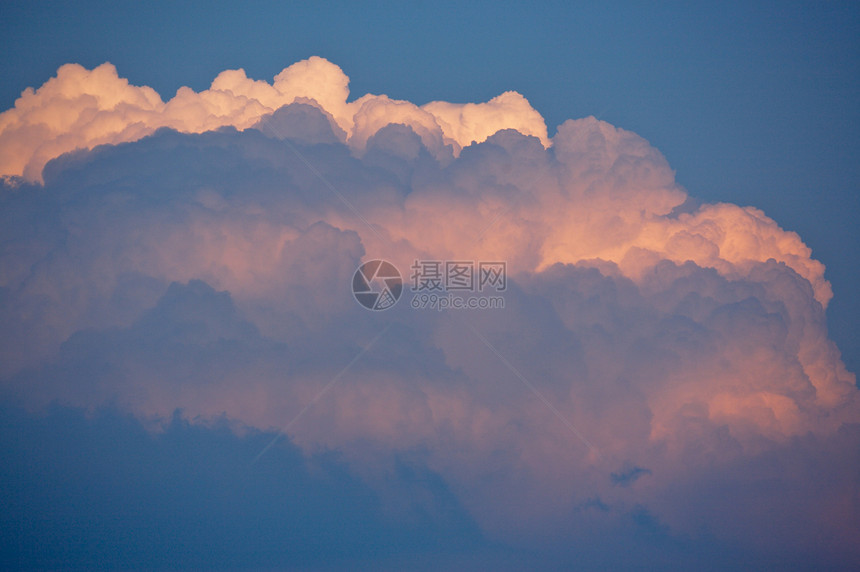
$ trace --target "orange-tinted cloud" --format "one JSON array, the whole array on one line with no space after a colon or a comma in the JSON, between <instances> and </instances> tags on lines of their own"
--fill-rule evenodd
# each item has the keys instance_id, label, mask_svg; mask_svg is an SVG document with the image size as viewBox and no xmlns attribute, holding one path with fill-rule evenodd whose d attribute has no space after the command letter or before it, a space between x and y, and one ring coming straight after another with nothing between
<instances>
[{"instance_id":1,"label":"orange-tinted cloud","mask_svg":"<svg viewBox=\"0 0 860 572\"><path fill-rule=\"evenodd\" d=\"M107 62L90 71L75 63L62 66L55 77L36 90L29 88L23 92L13 108L0 114L0 176L20 176L32 181L41 181L41 170L48 161L70 151L137 140L164 126L186 133L198 133L229 125L244 130L282 106L297 102L309 102L325 110L347 136L351 147L362 149L373 134L389 123L401 123L412 127L428 148L438 153L444 145L450 145L456 154L463 146L482 141L500 129L511 128L539 137L548 145L546 126L542 118L520 94L507 92L483 104L455 104L434 101L421 108L408 102L392 100L385 96L367 95L348 103L348 78L339 67L320 57L313 57L288 67L275 76L273 83L248 78L243 70L228 70L218 74L208 90L198 93L184 86L166 103L152 88L134 86L119 76L114 66Z\"/></svg>"},{"instance_id":2,"label":"orange-tinted cloud","mask_svg":"<svg viewBox=\"0 0 860 572\"><path fill-rule=\"evenodd\" d=\"M630 514L639 505L679 534L696 534L699 524L683 502L699 505L721 539L737 533L719 507L697 497L699 489L719 494L719 479L708 481L711 472L742 481L740 503L753 488L743 470L754 466L789 489L807 485L766 465L767 457L805 466L815 450L856 445L860 413L855 375L846 370L826 330L825 308L832 295L822 267L799 237L754 208L723 204L692 207L664 157L641 137L592 118L567 121L550 140L543 120L521 96L509 92L484 104L414 104L371 95L348 102L348 80L338 67L318 57L286 68L272 84L248 79L242 70L223 72L204 93L183 89L166 104L150 89L130 86L108 64L92 71L71 65L0 117L0 146L21 152L4 154L3 172L30 180L2 186L0 217L0 315L3 321L0 368L4 398L36 407L54 401L86 407L115 402L143 417L168 415L180 407L190 419L225 415L248 426L271 429L286 424L384 328L386 333L287 435L307 449L336 448L368 482L384 482L394 453L421 450L429 466L448 481L483 528L503 538L551 530L558 521L585 528L576 515ZM511 279L504 310L438 313L409 309L407 297L380 317L353 302L349 289L354 268L371 257L391 260L407 278L412 260L505 260ZM828 523L834 538L857 539L857 529L835 499L851 496L850 483L837 477L843 460L825 456L826 473L839 492L805 491L824 503L792 504L784 514ZM768 511L752 507L740 512L759 524ZM546 406L547 401L587 439L581 439ZM61 153L108 143L89 153ZM530 392L523 378L540 391L546 402ZM788 529L785 537L801 541L802 533Z\"/></svg>"}]
</instances>

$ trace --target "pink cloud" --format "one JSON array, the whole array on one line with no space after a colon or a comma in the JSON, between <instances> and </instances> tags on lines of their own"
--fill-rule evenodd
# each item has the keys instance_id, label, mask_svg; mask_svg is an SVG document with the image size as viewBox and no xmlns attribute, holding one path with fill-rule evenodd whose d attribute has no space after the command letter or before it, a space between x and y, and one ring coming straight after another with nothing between
<instances>
[{"instance_id":1,"label":"pink cloud","mask_svg":"<svg viewBox=\"0 0 860 572\"><path fill-rule=\"evenodd\" d=\"M336 65L315 57L288 67L271 83L249 79L240 69L221 73L204 93L183 88L166 103L149 88L131 86L108 64L91 71L71 64L0 116L2 172L29 180L4 185L0 215L0 309L3 321L1 385L3 398L38 408L54 400L86 408L115 402L143 417L167 416L179 407L189 419L225 416L260 430L284 427L389 324L391 328L287 434L307 451L337 449L355 471L382 488L396 453L421 451L428 466L445 478L484 529L506 539L586 529L589 517L609 529L622 526L620 514L652 518L679 534L696 534L701 523L685 503L695 505L720 539L736 538L732 514L748 519L748 529L768 520L768 511L825 525L844 551L858 535L849 513L839 507L852 493L838 451L856 446L859 417L856 377L846 370L827 332L824 312L832 293L823 268L800 238L754 208L721 204L682 209L688 198L664 157L641 137L592 118L567 121L550 140L543 120L522 96L509 92L484 104L414 104L371 94L348 103L348 79ZM370 314L353 302L349 288L355 267L375 257L390 260L406 275L414 259L505 260L510 280L503 310L441 313L411 310L406 299L382 315ZM783 493L799 486L815 501L782 504L776 496L754 504L757 474L745 475L749 467L780 483ZM721 483L741 482L731 499L751 503L733 512L718 503ZM825 465L830 492L809 484L810 462ZM769 458L799 469L797 478L767 464ZM802 531L787 527L782 540L803 537Z\"/></svg>"}]
</instances>

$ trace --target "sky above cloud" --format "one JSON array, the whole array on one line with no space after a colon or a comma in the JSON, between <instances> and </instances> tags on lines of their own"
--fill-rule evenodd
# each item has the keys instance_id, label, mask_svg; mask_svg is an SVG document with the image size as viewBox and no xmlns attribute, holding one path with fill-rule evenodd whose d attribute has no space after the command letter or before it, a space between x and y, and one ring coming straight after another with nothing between
<instances>
[{"instance_id":1,"label":"sky above cloud","mask_svg":"<svg viewBox=\"0 0 860 572\"><path fill-rule=\"evenodd\" d=\"M470 104L357 93L338 62L312 55L257 81L242 69L221 70L207 86L181 88L168 98L108 63L90 66L65 62L0 114L0 442L4 458L0 487L5 501L3 563L23 567L333 568L502 569L582 567L844 568L860 560L860 399L857 382L828 329L828 308L839 307L840 289L803 237L757 206L708 199L681 185L670 161L647 138L594 116L547 122L528 96L507 86ZM502 309L434 311L414 309L408 288L393 309L372 313L355 302L350 289L357 266L374 259L390 260L407 280L414 260L506 261L508 282Z\"/></svg>"}]
</instances>

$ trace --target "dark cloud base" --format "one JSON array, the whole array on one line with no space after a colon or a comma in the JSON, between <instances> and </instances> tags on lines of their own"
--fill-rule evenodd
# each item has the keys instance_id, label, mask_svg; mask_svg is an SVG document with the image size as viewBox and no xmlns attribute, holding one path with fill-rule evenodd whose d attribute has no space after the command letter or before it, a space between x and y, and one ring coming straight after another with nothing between
<instances>
[{"instance_id":1,"label":"dark cloud base","mask_svg":"<svg viewBox=\"0 0 860 572\"><path fill-rule=\"evenodd\" d=\"M0 487L4 501L2 560L6 569L178 569L304 569L371 568L385 562L435 566L490 547L439 476L406 458L398 461L391 476L402 489L431 500L428 506L413 505L396 519L385 515L377 494L349 470L334 451L307 457L287 442L274 447L256 463L251 462L275 435L251 430L240 438L227 419L201 424L184 421L179 412L156 433L147 430L138 420L111 407L102 408L87 416L82 410L55 406L38 418L9 407L2 408L2 469Z\"/></svg>"},{"instance_id":2,"label":"dark cloud base","mask_svg":"<svg viewBox=\"0 0 860 572\"><path fill-rule=\"evenodd\" d=\"M237 436L236 426L225 419L200 423L185 421L179 411L154 433L134 417L108 406L88 414L78 409L54 406L38 417L5 405L0 411L0 452L4 461L0 470L0 491L4 500L0 562L5 569L279 569L302 570L356 569L607 569L763 569L843 569L851 563L837 554L763 553L716 541L703 530L695 537L673 535L643 506L634 507L610 530L602 528L600 514L611 510L597 498L577 508L577 518L594 521L595 529L570 536L565 549L546 538L547 546L508 545L486 539L442 479L406 451L392 464L390 488L400 490L410 499L424 499L393 515L387 513L377 493L352 472L335 451L306 456L287 440L274 447L256 463L251 462L274 434L245 429ZM701 504L724 502L715 497L733 485L714 476L702 489ZM786 461L772 456L759 460L760 464Z\"/></svg>"}]
</instances>

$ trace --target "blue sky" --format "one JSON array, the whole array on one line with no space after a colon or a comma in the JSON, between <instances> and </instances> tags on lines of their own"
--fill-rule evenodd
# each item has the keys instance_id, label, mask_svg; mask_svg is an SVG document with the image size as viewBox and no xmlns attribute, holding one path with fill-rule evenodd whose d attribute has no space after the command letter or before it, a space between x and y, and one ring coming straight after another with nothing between
<instances>
[{"instance_id":1,"label":"blue sky","mask_svg":"<svg viewBox=\"0 0 860 572\"><path fill-rule=\"evenodd\" d=\"M860 560L860 395L853 374L860 370L860 270L860 7L852 2L658 3L452 3L5 2L0 9L0 147L0 168L20 177L0 178L0 453L0 497L4 502L0 564L12 568L536 569L583 568L846 569ZM394 308L376 313L356 305L349 290L356 267L373 258L389 259L406 276L413 258L506 260L508 280L501 309L440 312L410 308L408 288ZM202 94L222 71L240 68L265 87L227 73L217 94ZM146 92L120 80L157 90L169 107L147 107ZM13 110L23 90L41 86L71 62L59 78ZM430 102L490 102L483 106L422 106ZM337 100L348 75L350 101ZM116 121L122 132L98 139Z\"/></svg>"}]
</instances>

